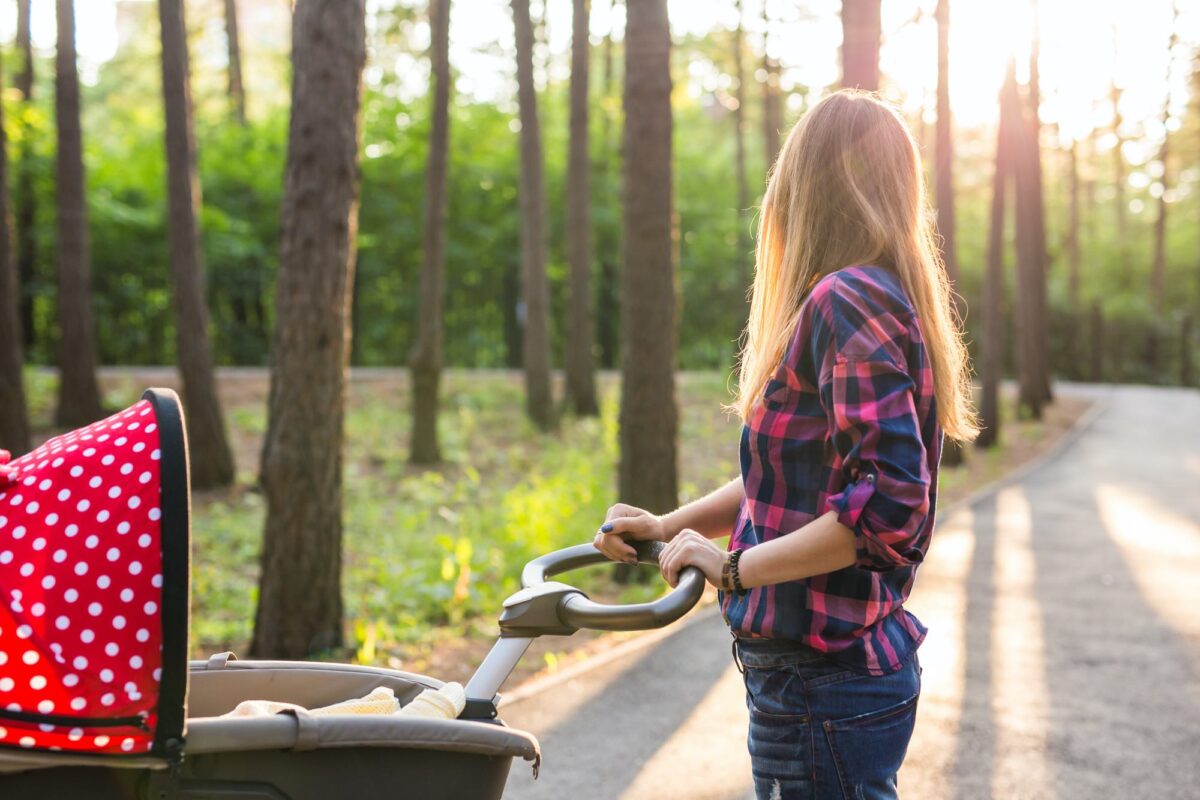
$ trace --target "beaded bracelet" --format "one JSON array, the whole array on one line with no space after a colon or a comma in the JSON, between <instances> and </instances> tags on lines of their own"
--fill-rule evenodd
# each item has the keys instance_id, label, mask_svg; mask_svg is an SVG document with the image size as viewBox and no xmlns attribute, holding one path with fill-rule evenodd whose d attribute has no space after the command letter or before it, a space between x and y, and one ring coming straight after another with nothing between
<instances>
[{"instance_id":1,"label":"beaded bracelet","mask_svg":"<svg viewBox=\"0 0 1200 800\"><path fill-rule=\"evenodd\" d=\"M745 594L746 590L742 584L740 579L739 568L739 561L743 551L742 549L735 549L729 554L728 564L730 569L732 586L735 592L739 595Z\"/></svg>"}]
</instances>

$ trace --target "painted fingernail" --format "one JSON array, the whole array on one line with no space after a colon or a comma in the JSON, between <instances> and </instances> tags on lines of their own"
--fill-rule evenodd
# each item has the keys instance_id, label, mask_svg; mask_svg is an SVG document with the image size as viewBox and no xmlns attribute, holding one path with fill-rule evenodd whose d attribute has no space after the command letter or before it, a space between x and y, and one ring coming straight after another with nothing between
<instances>
[{"instance_id":1,"label":"painted fingernail","mask_svg":"<svg viewBox=\"0 0 1200 800\"><path fill-rule=\"evenodd\" d=\"M601 526L600 530L604 533L611 533L613 529L613 525L611 522L607 522Z\"/></svg>"}]
</instances>

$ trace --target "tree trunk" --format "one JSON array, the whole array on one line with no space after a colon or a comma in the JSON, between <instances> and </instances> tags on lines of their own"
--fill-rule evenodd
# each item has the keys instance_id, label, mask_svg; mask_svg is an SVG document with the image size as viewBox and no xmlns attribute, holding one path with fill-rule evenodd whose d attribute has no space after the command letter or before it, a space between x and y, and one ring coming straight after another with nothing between
<instances>
[{"instance_id":1,"label":"tree trunk","mask_svg":"<svg viewBox=\"0 0 1200 800\"><path fill-rule=\"evenodd\" d=\"M782 102L780 86L780 62L769 55L769 45L771 22L768 15L768 2L764 0L762 7L763 35L763 123L765 166L769 174L780 150L781 132L783 125Z\"/></svg>"},{"instance_id":2,"label":"tree trunk","mask_svg":"<svg viewBox=\"0 0 1200 800\"><path fill-rule=\"evenodd\" d=\"M938 0L936 11L938 39L938 64L935 170L937 217L937 227L942 240L942 252L947 274L952 284L957 288L959 272L957 258L955 205L953 171L953 155L952 122L949 92L949 64L948 53L949 31L949 0Z\"/></svg>"},{"instance_id":3,"label":"tree trunk","mask_svg":"<svg viewBox=\"0 0 1200 800\"><path fill-rule=\"evenodd\" d=\"M1151 304L1155 319L1160 319L1165 309L1166 269L1165 247L1166 243L1167 191L1170 185L1170 173L1168 167L1170 136L1169 124L1171 120L1170 107L1171 70L1169 63L1165 83L1167 88L1162 110L1163 138L1158 158L1162 166L1162 175L1160 179L1162 190L1158 198L1158 206L1154 229L1154 248L1150 286ZM1167 52L1172 53L1178 40L1177 28L1178 14L1178 3L1172 3L1173 16Z\"/></svg>"},{"instance_id":4,"label":"tree trunk","mask_svg":"<svg viewBox=\"0 0 1200 800\"><path fill-rule=\"evenodd\" d=\"M733 45L733 56L735 67L735 107L733 116L735 143L735 172L737 208L735 216L737 227L736 241L737 253L735 264L739 274L739 285L744 291L753 281L751 254L752 246L749 235L748 225L745 215L750 205L747 187L747 175L744 127L746 98L743 59L744 30L743 25L743 0L736 0L737 25L735 31ZM739 330L734 332L735 343L743 327L750 308L747 303Z\"/></svg>"},{"instance_id":5,"label":"tree trunk","mask_svg":"<svg viewBox=\"0 0 1200 800\"><path fill-rule=\"evenodd\" d=\"M644 0L627 5L624 106L625 110L623 228L625 232L621 286L622 382L619 425L620 433L619 495L623 501L659 514L676 508L678 495L676 440L678 423L674 381L676 326L675 276L672 255L672 136L670 56L670 33L666 0Z\"/></svg>"},{"instance_id":6,"label":"tree trunk","mask_svg":"<svg viewBox=\"0 0 1200 800\"><path fill-rule=\"evenodd\" d=\"M165 117L165 143L167 166L168 224L173 302L176 319L176 338L189 438L190 476L193 487L199 489L230 485L234 479L234 465L228 442L213 373L204 264L197 215L201 204L192 116L186 30L182 0L159 0L162 42L162 74Z\"/></svg>"},{"instance_id":7,"label":"tree trunk","mask_svg":"<svg viewBox=\"0 0 1200 800\"><path fill-rule=\"evenodd\" d=\"M1080 192L1078 162L1078 144L1073 140L1069 152L1069 195L1068 228L1065 246L1068 264L1068 297L1071 324L1068 336L1068 351L1070 355L1073 378L1082 374L1081 362L1082 358L1080 329L1083 317L1080 296Z\"/></svg>"},{"instance_id":8,"label":"tree trunk","mask_svg":"<svg viewBox=\"0 0 1200 800\"><path fill-rule=\"evenodd\" d=\"M449 66L449 30L450 0L431 0L429 8L431 35L430 59L433 84L433 103L428 162L426 172L422 267L419 291L420 300L418 337L411 361L413 401L410 461L419 464L433 464L441 460L437 431L440 375L443 362L443 309L445 289L445 267L447 196L446 190L448 157L450 73Z\"/></svg>"},{"instance_id":9,"label":"tree trunk","mask_svg":"<svg viewBox=\"0 0 1200 800\"><path fill-rule=\"evenodd\" d=\"M1042 404L1053 401L1051 358L1047 292L1047 277L1049 258L1047 246L1046 217L1040 144L1041 140L1039 64L1040 58L1040 28L1037 0L1031 0L1033 23L1032 45L1030 53L1028 94L1030 114L1027 144L1029 152L1027 157L1031 176L1030 197L1034 206L1030 213L1033 226L1035 260L1031 262L1032 298L1036 339L1034 343L1036 386Z\"/></svg>"},{"instance_id":10,"label":"tree trunk","mask_svg":"<svg viewBox=\"0 0 1200 800\"><path fill-rule=\"evenodd\" d=\"M567 233L570 267L568 337L566 363L566 402L578 415L595 416L598 412L594 375L592 300L591 296L592 242L588 91L590 50L589 43L590 0L573 0L572 61L570 95L570 135L567 184Z\"/></svg>"},{"instance_id":11,"label":"tree trunk","mask_svg":"<svg viewBox=\"0 0 1200 800\"><path fill-rule=\"evenodd\" d=\"M1011 103L1007 95L1009 88L1007 84L1001 94L1000 111L992 187L992 195L982 313L982 346L980 373L982 387L980 404L981 430L975 444L983 449L998 443L1002 422L1000 413L999 388L1003 373L1006 336L1004 331L1003 310L1005 302L1004 254L1005 246L1006 186L1010 178L1012 141Z\"/></svg>"},{"instance_id":12,"label":"tree trunk","mask_svg":"<svg viewBox=\"0 0 1200 800\"><path fill-rule=\"evenodd\" d=\"M1122 131L1123 119L1120 109L1122 91L1117 85L1114 77L1110 83L1110 101L1112 108L1112 131L1114 136L1113 157L1113 173L1115 193L1116 230L1118 249L1123 253L1127 251L1126 235L1127 231L1127 211L1125 199L1125 164L1122 150L1124 142ZM1113 36L1114 60L1116 56L1116 29L1114 25Z\"/></svg>"},{"instance_id":13,"label":"tree trunk","mask_svg":"<svg viewBox=\"0 0 1200 800\"><path fill-rule=\"evenodd\" d=\"M14 289L18 294L20 332L25 352L32 348L36 337L32 287L35 275L37 246L36 237L37 199L34 187L32 132L25 124L22 118L20 151L18 157L16 197L17 279ZM33 99L34 79L34 66L31 37L31 0L18 0L17 33L16 41L22 69L16 74L14 83L21 97L23 109L27 111Z\"/></svg>"},{"instance_id":14,"label":"tree trunk","mask_svg":"<svg viewBox=\"0 0 1200 800\"><path fill-rule=\"evenodd\" d=\"M1181 324L1180 337L1180 367L1179 378L1181 386L1187 387L1193 385L1192 345L1194 320L1191 314L1185 314Z\"/></svg>"},{"instance_id":15,"label":"tree trunk","mask_svg":"<svg viewBox=\"0 0 1200 800\"><path fill-rule=\"evenodd\" d=\"M599 230L599 274L597 297L597 341L601 366L606 369L616 369L619 359L619 285L617 260L619 256L619 233L612 224L605 223ZM617 201L610 189L614 149L611 142L612 114L608 101L613 96L614 70L612 17L619 0L612 0L610 7L610 27L605 36L603 48L603 61L602 96L604 100L601 109L602 160L599 174L604 190L605 205L610 208Z\"/></svg>"},{"instance_id":16,"label":"tree trunk","mask_svg":"<svg viewBox=\"0 0 1200 800\"><path fill-rule=\"evenodd\" d=\"M1066 246L1068 265L1068 298L1073 318L1077 318L1081 315L1080 284L1080 264L1081 260L1080 243L1080 183L1078 167L1078 144L1073 140L1069 152L1069 194L1068 227Z\"/></svg>"},{"instance_id":17,"label":"tree trunk","mask_svg":"<svg viewBox=\"0 0 1200 800\"><path fill-rule=\"evenodd\" d=\"M23 361L18 296L17 266L13 258L8 193L7 137L5 133L3 104L0 104L0 447L19 455L31 450L31 443L23 381ZM0 86L3 86L2 62L0 58Z\"/></svg>"},{"instance_id":18,"label":"tree trunk","mask_svg":"<svg viewBox=\"0 0 1200 800\"><path fill-rule=\"evenodd\" d=\"M281 244L267 435L264 440L262 479L267 506L259 597L251 654L260 658L300 658L343 645L341 583L343 429L349 332L348 309L353 285L358 209L361 76L365 60L365 0L297 0L293 16L292 55L292 109L281 216Z\"/></svg>"},{"instance_id":19,"label":"tree trunk","mask_svg":"<svg viewBox=\"0 0 1200 800\"><path fill-rule=\"evenodd\" d=\"M521 240L524 317L523 348L527 415L543 430L553 427L555 421L550 380L549 294L547 273L546 208L541 141L532 63L533 33L528 0L511 0L516 38L521 170L519 193L521 217Z\"/></svg>"},{"instance_id":20,"label":"tree trunk","mask_svg":"<svg viewBox=\"0 0 1200 800\"><path fill-rule=\"evenodd\" d=\"M843 0L841 16L843 33L842 56L843 75L842 88L857 88L867 91L878 91L880 78L879 59L882 32L881 17L881 0Z\"/></svg>"},{"instance_id":21,"label":"tree trunk","mask_svg":"<svg viewBox=\"0 0 1200 800\"><path fill-rule=\"evenodd\" d=\"M1021 100L1015 77L1015 66L1010 63L1002 92L1001 114L1012 120L1010 140L1012 147L1016 194L1015 204L1017 265L1017 292L1015 338L1020 408L1035 419L1040 418L1042 402L1038 372L1038 344L1035 340L1037 327L1036 314L1036 265L1038 250L1035 229L1036 202L1033 196L1033 174L1030 162L1029 123L1022 113Z\"/></svg>"},{"instance_id":22,"label":"tree trunk","mask_svg":"<svg viewBox=\"0 0 1200 800\"><path fill-rule=\"evenodd\" d=\"M227 38L228 60L228 95L238 124L244 126L247 120L245 95L242 75L239 30L238 23L237 0L224 0L224 12Z\"/></svg>"},{"instance_id":23,"label":"tree trunk","mask_svg":"<svg viewBox=\"0 0 1200 800\"><path fill-rule=\"evenodd\" d=\"M1091 360L1089 374L1090 381L1098 382L1104 379L1104 323L1102 309L1099 302L1094 302L1091 309L1091 321L1089 335L1091 342Z\"/></svg>"},{"instance_id":24,"label":"tree trunk","mask_svg":"<svg viewBox=\"0 0 1200 800\"><path fill-rule=\"evenodd\" d=\"M96 351L95 328L91 299L91 264L80 114L79 80L76 65L74 8L72 0L57 0L56 95L55 99L57 135L56 182L58 255L58 316L60 328L59 359L60 376L56 420L58 426L72 428L81 427L103 416L96 374Z\"/></svg>"},{"instance_id":25,"label":"tree trunk","mask_svg":"<svg viewBox=\"0 0 1200 800\"><path fill-rule=\"evenodd\" d=\"M959 271L957 263L955 205L953 173L952 124L949 100L948 46L949 36L949 0L939 0L936 10L938 41L937 115L935 137L935 171L937 226L942 242L942 255L947 275L953 288L957 289ZM951 467L962 464L965 458L965 450L960 442L948 440L943 451L942 464ZM954 303L958 305L958 295L954 294Z\"/></svg>"}]
</instances>

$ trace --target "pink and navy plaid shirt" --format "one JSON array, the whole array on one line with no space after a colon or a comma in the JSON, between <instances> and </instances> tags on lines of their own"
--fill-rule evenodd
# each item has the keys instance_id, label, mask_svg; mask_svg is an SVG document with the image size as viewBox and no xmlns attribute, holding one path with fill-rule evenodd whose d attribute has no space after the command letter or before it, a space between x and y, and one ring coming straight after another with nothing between
<instances>
[{"instance_id":1,"label":"pink and navy plaid shirt","mask_svg":"<svg viewBox=\"0 0 1200 800\"><path fill-rule=\"evenodd\" d=\"M794 337L742 432L740 454L745 495L729 546L744 549L792 533L830 510L856 535L857 563L829 574L749 590L744 594L722 593L721 604L727 622L738 636L795 639L856 670L879 676L899 669L924 638L925 627L903 607L933 530L941 431L937 423L932 370L915 313L895 274L884 267L856 265L820 279L804 303Z\"/></svg>"}]
</instances>

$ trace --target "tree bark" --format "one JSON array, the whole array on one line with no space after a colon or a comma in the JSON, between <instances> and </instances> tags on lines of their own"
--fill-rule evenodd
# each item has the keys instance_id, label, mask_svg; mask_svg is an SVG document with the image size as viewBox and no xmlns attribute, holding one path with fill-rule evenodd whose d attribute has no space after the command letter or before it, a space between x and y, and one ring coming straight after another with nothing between
<instances>
[{"instance_id":1,"label":"tree bark","mask_svg":"<svg viewBox=\"0 0 1200 800\"><path fill-rule=\"evenodd\" d=\"M1082 358L1080 332L1083 319L1080 295L1080 192L1078 164L1078 142L1072 141L1069 151L1069 193L1068 228L1065 246L1068 264L1068 297L1071 323L1068 335L1068 350L1072 364L1073 376L1082 375L1081 363Z\"/></svg>"},{"instance_id":2,"label":"tree bark","mask_svg":"<svg viewBox=\"0 0 1200 800\"><path fill-rule=\"evenodd\" d=\"M678 494L676 441L678 424L675 386L676 310L674 264L672 258L672 136L670 56L670 33L666 0L645 0L627 4L624 105L625 110L623 228L625 232L621 278L622 385L619 424L620 435L619 494L623 501L658 514L675 508Z\"/></svg>"},{"instance_id":3,"label":"tree bark","mask_svg":"<svg viewBox=\"0 0 1200 800\"><path fill-rule=\"evenodd\" d=\"M17 266L13 257L8 192L7 138L5 133L3 104L0 104L0 447L19 455L31 450L31 443L23 381L23 360L18 297ZM3 86L2 62L0 58L0 86Z\"/></svg>"},{"instance_id":4,"label":"tree bark","mask_svg":"<svg viewBox=\"0 0 1200 800\"><path fill-rule=\"evenodd\" d=\"M1047 289L1047 277L1049 262L1047 243L1043 173L1041 157L1040 85L1039 73L1040 51L1040 26L1037 0L1030 0L1033 23L1032 43L1030 52L1028 93L1029 109L1028 161L1031 178L1030 197L1034 206L1030 213L1035 243L1035 258L1031 265L1032 294L1035 328L1035 372L1037 379L1036 387L1042 404L1052 402L1053 396Z\"/></svg>"},{"instance_id":5,"label":"tree bark","mask_svg":"<svg viewBox=\"0 0 1200 800\"><path fill-rule=\"evenodd\" d=\"M841 17L843 33L842 56L843 75L842 88L857 88L866 91L878 91L880 78L879 65L879 54L882 34L881 15L881 0L843 0Z\"/></svg>"},{"instance_id":6,"label":"tree bark","mask_svg":"<svg viewBox=\"0 0 1200 800\"><path fill-rule=\"evenodd\" d=\"M1013 163L1016 193L1015 205L1017 266L1017 291L1015 343L1020 407L1036 420L1041 416L1042 398L1038 368L1038 351L1040 346L1036 339L1038 328L1036 304L1036 265L1039 255L1036 233L1036 203L1033 194L1034 175L1032 170L1029 122L1022 113L1021 100L1015 77L1015 68L1011 63L1004 83L1001 113L1013 122L1010 139L1014 155Z\"/></svg>"},{"instance_id":7,"label":"tree bark","mask_svg":"<svg viewBox=\"0 0 1200 800\"><path fill-rule=\"evenodd\" d=\"M1166 259L1165 248L1166 242L1167 198L1170 176L1168 166L1170 139L1170 83L1171 71L1168 63L1165 85L1166 91L1162 111L1163 139L1158 156L1162 169L1161 183L1162 191L1158 198L1158 206L1154 229L1154 247L1150 286L1151 305L1155 318L1160 318L1165 308L1166 272ZM1172 3L1173 16L1167 52L1172 52L1178 40L1178 36L1176 28L1178 19L1178 3Z\"/></svg>"},{"instance_id":8,"label":"tree bark","mask_svg":"<svg viewBox=\"0 0 1200 800\"><path fill-rule=\"evenodd\" d=\"M938 39L938 75L936 104L937 108L935 154L937 221L938 231L942 239L942 252L947 274L952 284L957 288L959 273L957 257L955 201L954 193L952 120L949 93L949 63L948 52L950 16L949 0L938 0L936 11Z\"/></svg>"},{"instance_id":9,"label":"tree bark","mask_svg":"<svg viewBox=\"0 0 1200 800\"><path fill-rule=\"evenodd\" d=\"M597 297L597 341L601 366L606 369L616 369L619 359L619 290L618 263L619 235L614 225L606 224L599 229L599 274ZM614 72L612 15L619 1L612 0L610 7L610 27L605 36L603 48L602 109L601 124L602 156L599 174L604 189L606 206L615 199L610 190L614 149L611 142L612 116L609 101L613 94Z\"/></svg>"},{"instance_id":10,"label":"tree bark","mask_svg":"<svg viewBox=\"0 0 1200 800\"><path fill-rule=\"evenodd\" d=\"M441 460L437 427L440 379L443 362L443 308L444 304L447 197L446 192L449 137L449 99L451 79L449 65L449 30L450 0L431 0L429 5L431 36L430 56L433 85L432 121L426 175L423 244L423 259L419 290L420 303L417 340L411 360L413 399L410 460L418 464L432 464Z\"/></svg>"},{"instance_id":11,"label":"tree bark","mask_svg":"<svg viewBox=\"0 0 1200 800\"><path fill-rule=\"evenodd\" d=\"M782 101L780 86L780 62L769 55L769 45L771 21L768 15L768 1L764 0L762 8L763 34L763 69L764 73L763 90L763 125L765 164L768 173L772 168L779 152L783 125Z\"/></svg>"},{"instance_id":12,"label":"tree bark","mask_svg":"<svg viewBox=\"0 0 1200 800\"><path fill-rule=\"evenodd\" d=\"M236 121L243 127L247 122L245 93L242 74L240 42L238 24L237 0L224 0L224 11L227 39L228 61L228 93Z\"/></svg>"},{"instance_id":13,"label":"tree bark","mask_svg":"<svg viewBox=\"0 0 1200 800\"><path fill-rule=\"evenodd\" d=\"M528 416L543 430L552 428L555 422L550 380L549 295L547 272L546 209L541 139L533 74L533 32L528 0L511 0L516 38L521 170L519 193L521 215L522 295L524 306L523 356L526 388L526 408Z\"/></svg>"},{"instance_id":14,"label":"tree bark","mask_svg":"<svg viewBox=\"0 0 1200 800\"><path fill-rule=\"evenodd\" d=\"M72 0L57 0L56 96L55 101L57 134L56 185L58 253L58 316L60 331L58 356L60 375L56 421L59 426L71 428L81 427L103 416L96 374L97 361L94 317L91 300L91 259L82 146L79 81L76 64L74 7Z\"/></svg>"},{"instance_id":15,"label":"tree bark","mask_svg":"<svg viewBox=\"0 0 1200 800\"><path fill-rule=\"evenodd\" d=\"M568 338L566 364L566 402L577 414L591 416L598 414L594 375L592 300L591 296L592 242L588 88L590 51L589 42L590 0L573 0L572 61L570 95L570 135L567 184L567 233L570 268Z\"/></svg>"},{"instance_id":16,"label":"tree bark","mask_svg":"<svg viewBox=\"0 0 1200 800\"><path fill-rule=\"evenodd\" d=\"M276 298L277 314L273 343L268 432L264 441L262 480L267 503L259 597L251 654L261 658L300 658L343 645L341 577L343 438L346 374L350 332L348 317L353 284L358 211L361 77L365 59L365 0L297 0L293 16L292 53L292 109L281 216L281 248Z\"/></svg>"},{"instance_id":17,"label":"tree bark","mask_svg":"<svg viewBox=\"0 0 1200 800\"><path fill-rule=\"evenodd\" d=\"M1118 87L1114 76L1110 82L1110 101L1112 108L1112 131L1114 136L1113 157L1113 171L1115 194L1115 209L1116 229L1118 249L1124 254L1127 250L1126 236L1127 230L1127 209L1125 199L1125 164L1122 150L1124 142L1122 131L1123 119L1120 109L1122 90ZM1117 54L1117 31L1114 23L1113 34L1113 49L1114 61Z\"/></svg>"},{"instance_id":18,"label":"tree bark","mask_svg":"<svg viewBox=\"0 0 1200 800\"><path fill-rule=\"evenodd\" d=\"M32 166L33 150L31 139L32 132L22 119L21 147L18 156L17 182L15 202L16 210L17 259L16 266L18 278L13 291L19 292L18 304L21 336L25 352L32 348L36 335L32 287L35 274L37 250L36 231L37 203ZM17 30L16 43L22 67L15 77L14 85L20 94L23 108L27 111L33 100L34 80L34 66L31 36L31 0L18 0Z\"/></svg>"},{"instance_id":19,"label":"tree bark","mask_svg":"<svg viewBox=\"0 0 1200 800\"><path fill-rule=\"evenodd\" d=\"M937 228L942 241L942 255L947 275L953 289L957 289L959 271L957 260L955 204L953 173L952 123L949 99L948 45L949 39L949 0L939 0L936 9L938 40L938 75L936 105L937 113L935 136L935 169ZM962 464L965 458L965 448L956 440L947 440L942 457L943 465L950 467ZM955 305L959 305L958 294L953 294Z\"/></svg>"},{"instance_id":20,"label":"tree bark","mask_svg":"<svg viewBox=\"0 0 1200 800\"><path fill-rule=\"evenodd\" d=\"M1005 337L1003 314L1005 300L1004 255L1005 245L1006 185L1010 179L1012 141L1011 103L1007 95L1009 89L1007 82L1001 95L999 120L992 186L992 194L982 312L982 350L980 362L981 391L980 408L981 431L976 441L977 446L983 448L990 447L999 441L1002 421L1000 412L999 389L1004 367Z\"/></svg>"},{"instance_id":21,"label":"tree bark","mask_svg":"<svg viewBox=\"0 0 1200 800\"><path fill-rule=\"evenodd\" d=\"M745 215L750 205L747 183L746 151L744 130L746 97L743 58L744 31L743 24L743 0L736 0L737 25L734 33L733 56L735 67L735 99L736 107L733 114L735 145L736 214L737 232L736 240L737 252L735 263L739 273L739 286L748 288L753 280L751 256L752 247ZM744 327L749 308L747 303L740 327ZM740 330L734 332L736 340Z\"/></svg>"},{"instance_id":22,"label":"tree bark","mask_svg":"<svg viewBox=\"0 0 1200 800\"><path fill-rule=\"evenodd\" d=\"M230 485L234 479L234 467L213 374L204 262L197 215L202 202L196 164L196 147L193 129L186 30L182 0L159 0L162 47L162 78L165 118L165 145L167 165L168 223L173 304L176 320L176 344L187 415L191 483L196 489Z\"/></svg>"}]
</instances>

